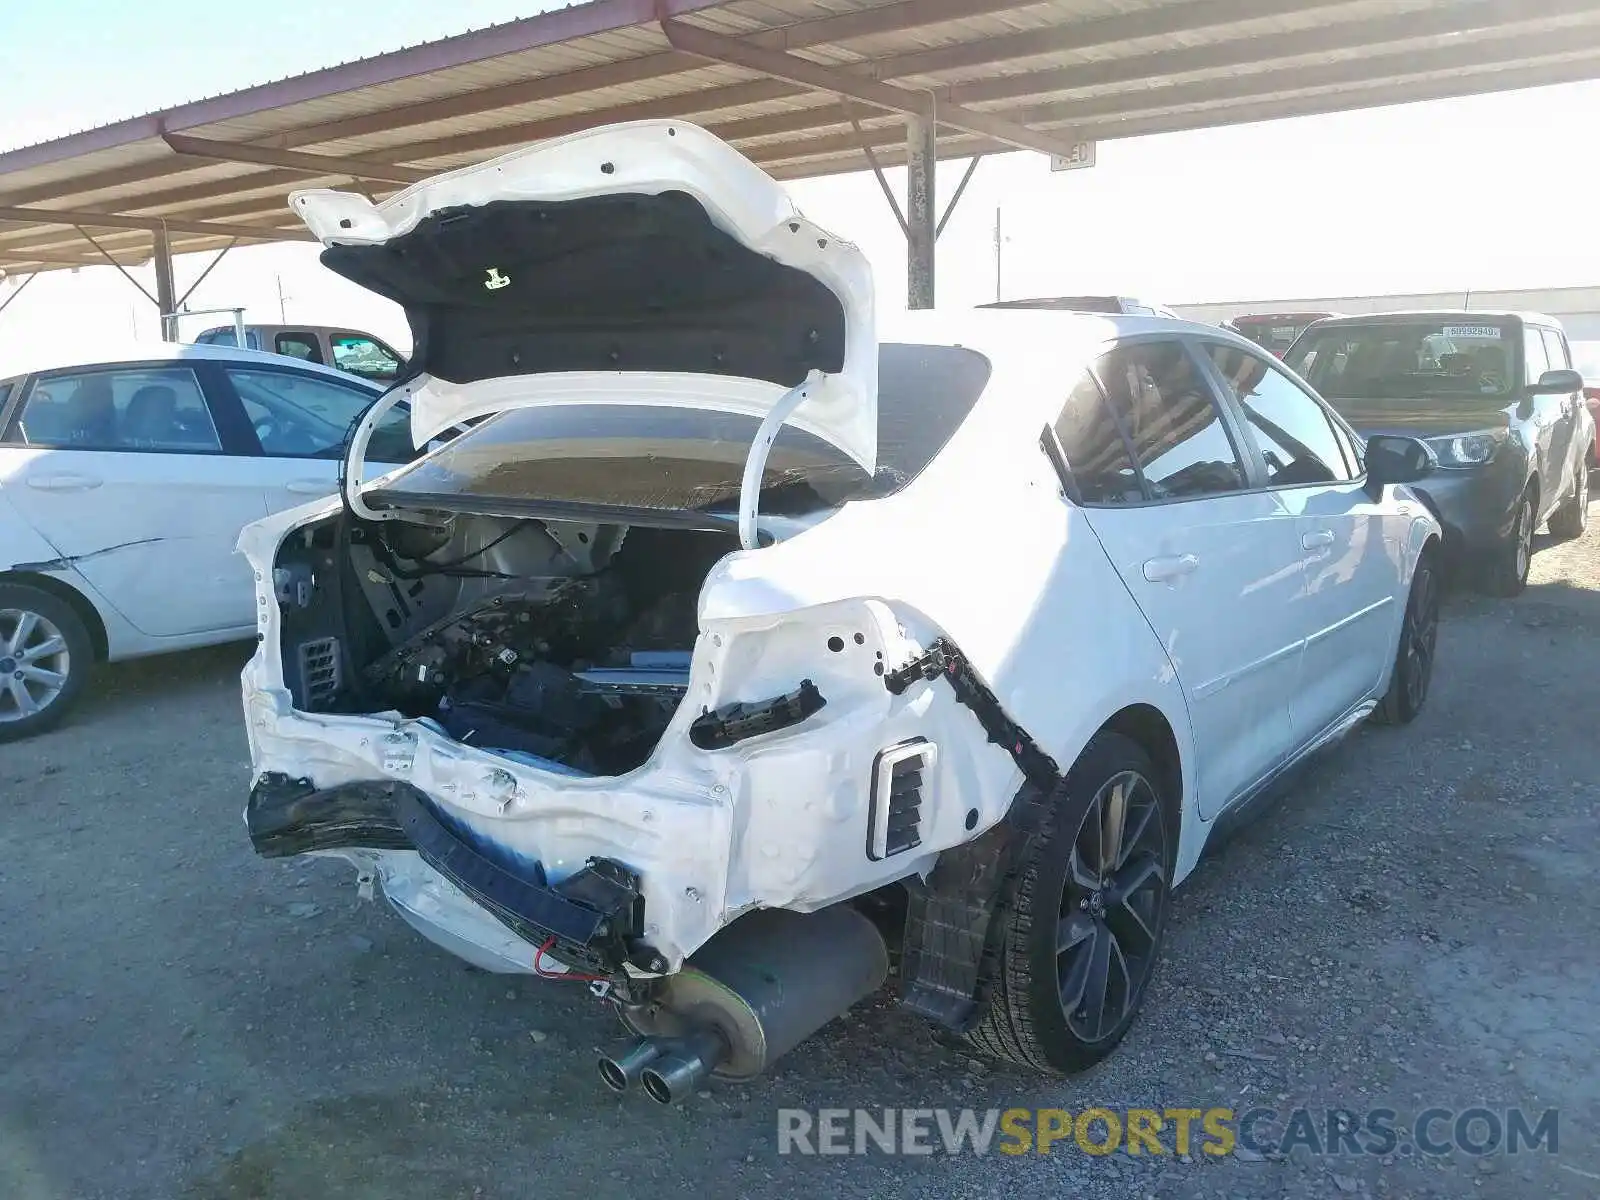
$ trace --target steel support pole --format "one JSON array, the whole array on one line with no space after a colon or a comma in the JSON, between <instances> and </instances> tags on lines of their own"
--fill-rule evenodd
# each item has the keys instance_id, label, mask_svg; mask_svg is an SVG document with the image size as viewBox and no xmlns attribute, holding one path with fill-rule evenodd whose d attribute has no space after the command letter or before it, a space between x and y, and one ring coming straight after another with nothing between
<instances>
[{"instance_id":1,"label":"steel support pole","mask_svg":"<svg viewBox=\"0 0 1600 1200\"><path fill-rule=\"evenodd\" d=\"M156 286L156 298L159 314L162 339L169 341L178 341L175 325L172 316L177 306L170 241L165 229L152 230L153 245L152 252Z\"/></svg>"},{"instance_id":2,"label":"steel support pole","mask_svg":"<svg viewBox=\"0 0 1600 1200\"><path fill-rule=\"evenodd\" d=\"M913 310L934 308L935 300L935 266L938 216L935 191L936 153L936 122L924 117L910 117L907 126L908 156L906 222L908 260L908 307Z\"/></svg>"}]
</instances>

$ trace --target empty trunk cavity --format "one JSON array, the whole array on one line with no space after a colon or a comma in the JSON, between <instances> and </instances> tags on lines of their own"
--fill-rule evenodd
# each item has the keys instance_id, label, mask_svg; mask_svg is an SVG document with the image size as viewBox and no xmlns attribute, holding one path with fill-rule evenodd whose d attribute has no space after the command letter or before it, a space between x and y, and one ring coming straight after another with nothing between
<instances>
[{"instance_id":1,"label":"empty trunk cavity","mask_svg":"<svg viewBox=\"0 0 1600 1200\"><path fill-rule=\"evenodd\" d=\"M281 616L282 670L297 709L333 713L393 712L430 721L453 739L537 766L584 775L617 775L645 763L686 693L701 585L714 563L738 546L731 533L459 514L432 525L393 521L374 525L341 515L299 530L279 549L273 579Z\"/></svg>"}]
</instances>

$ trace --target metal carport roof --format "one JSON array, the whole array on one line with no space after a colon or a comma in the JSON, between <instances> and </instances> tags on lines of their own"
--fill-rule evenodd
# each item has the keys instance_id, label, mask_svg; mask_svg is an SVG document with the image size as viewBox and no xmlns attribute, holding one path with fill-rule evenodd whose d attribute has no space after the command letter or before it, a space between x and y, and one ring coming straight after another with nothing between
<instances>
[{"instance_id":1,"label":"metal carport roof","mask_svg":"<svg viewBox=\"0 0 1600 1200\"><path fill-rule=\"evenodd\" d=\"M1057 153L1077 143L1600 78L1600 7L1591 0L595 0L587 3L212 98L0 154L0 267L17 274L114 259L141 261L164 242L176 253L305 236L284 204L288 189L304 186L354 186L381 197L418 178L541 139L620 119L673 118L703 123L780 178L799 178L907 162L929 151L948 159L1021 148ZM916 187L903 219L914 242L931 238L930 195Z\"/></svg>"}]
</instances>

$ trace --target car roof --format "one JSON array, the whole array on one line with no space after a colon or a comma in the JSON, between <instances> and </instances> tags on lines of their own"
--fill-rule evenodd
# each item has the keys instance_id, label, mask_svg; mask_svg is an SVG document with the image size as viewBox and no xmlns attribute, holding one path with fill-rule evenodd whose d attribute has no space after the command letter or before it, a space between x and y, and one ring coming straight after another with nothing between
<instances>
[{"instance_id":1,"label":"car roof","mask_svg":"<svg viewBox=\"0 0 1600 1200\"><path fill-rule=\"evenodd\" d=\"M878 329L880 340L962 345L990 354L1002 353L1020 341L1045 339L1074 349L1142 335L1198 336L1229 342L1259 354L1261 348L1253 342L1219 326L1184 319L1157 316L1022 308L929 309L881 316Z\"/></svg>"},{"instance_id":2,"label":"car roof","mask_svg":"<svg viewBox=\"0 0 1600 1200\"><path fill-rule=\"evenodd\" d=\"M376 385L357 376L322 365L278 354L240 349L231 346L160 342L125 342L119 345L108 345L91 354L86 353L42 355L35 359L0 362L0 380L41 372L152 363L180 363L198 361L228 361L247 365L283 367L289 365L347 383L352 382L379 390Z\"/></svg>"},{"instance_id":3,"label":"car roof","mask_svg":"<svg viewBox=\"0 0 1600 1200\"><path fill-rule=\"evenodd\" d=\"M1326 318L1316 323L1321 327L1356 324L1371 324L1395 321L1421 319L1458 319L1465 323L1487 320L1518 320L1525 324L1541 325L1562 328L1559 320L1546 314L1531 311L1446 309L1420 309L1416 310L1398 310L1364 314L1347 314Z\"/></svg>"},{"instance_id":4,"label":"car roof","mask_svg":"<svg viewBox=\"0 0 1600 1200\"><path fill-rule=\"evenodd\" d=\"M309 323L273 323L248 321L244 323L244 329L265 333L294 332L305 332L331 334L336 333L356 333L374 337L378 336L352 326ZM208 333L218 331L232 330L234 326L230 320L208 326L201 332Z\"/></svg>"}]
</instances>

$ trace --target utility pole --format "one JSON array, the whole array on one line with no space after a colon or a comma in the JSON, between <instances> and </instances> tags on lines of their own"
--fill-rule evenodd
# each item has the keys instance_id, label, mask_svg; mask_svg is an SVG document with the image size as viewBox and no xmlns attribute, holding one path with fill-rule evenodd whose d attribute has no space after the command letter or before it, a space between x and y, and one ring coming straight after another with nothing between
<instances>
[{"instance_id":1,"label":"utility pole","mask_svg":"<svg viewBox=\"0 0 1600 1200\"><path fill-rule=\"evenodd\" d=\"M995 302L999 303L1002 299L1002 226L1001 209L998 205L996 209L994 228L995 280Z\"/></svg>"},{"instance_id":2,"label":"utility pole","mask_svg":"<svg viewBox=\"0 0 1600 1200\"><path fill-rule=\"evenodd\" d=\"M935 305L935 277L937 226L938 220L935 191L937 156L935 121L921 117L910 117L907 122L907 199L905 216L908 247L908 308L912 310L932 309Z\"/></svg>"},{"instance_id":3,"label":"utility pole","mask_svg":"<svg viewBox=\"0 0 1600 1200\"><path fill-rule=\"evenodd\" d=\"M287 324L285 296L283 289L281 273L275 276L280 309L280 324Z\"/></svg>"}]
</instances>

